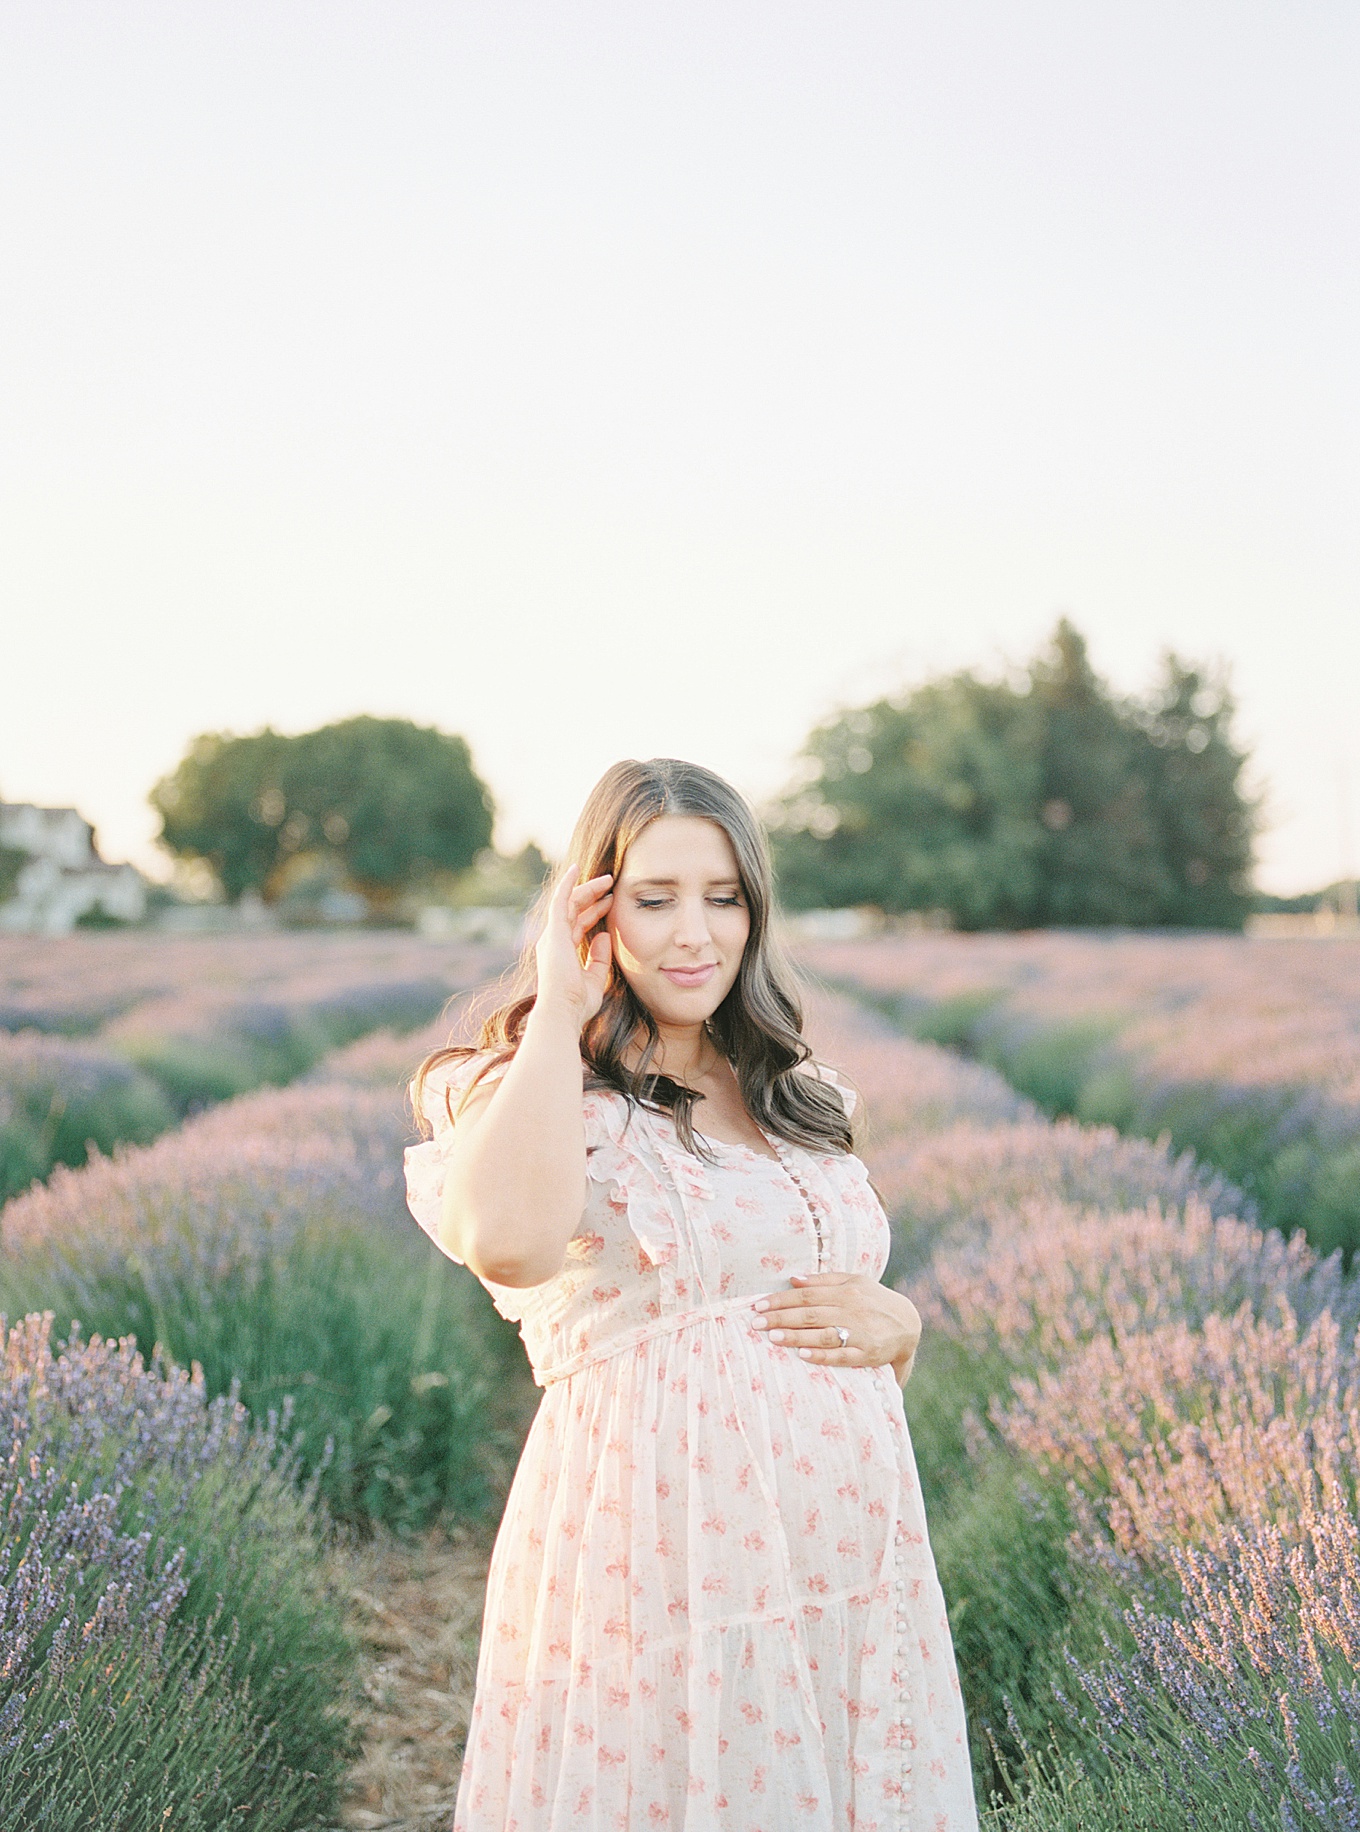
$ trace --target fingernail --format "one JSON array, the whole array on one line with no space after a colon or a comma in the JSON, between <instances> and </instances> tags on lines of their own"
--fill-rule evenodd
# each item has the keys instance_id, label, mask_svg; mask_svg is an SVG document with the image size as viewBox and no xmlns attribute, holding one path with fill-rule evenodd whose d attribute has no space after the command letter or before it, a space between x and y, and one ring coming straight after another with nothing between
<instances>
[{"instance_id":1,"label":"fingernail","mask_svg":"<svg viewBox=\"0 0 1360 1832\"><path fill-rule=\"evenodd\" d=\"M754 1322L754 1328L765 1330L770 1328L769 1319L764 1317L757 1317Z\"/></svg>"},{"instance_id":2,"label":"fingernail","mask_svg":"<svg viewBox=\"0 0 1360 1832\"><path fill-rule=\"evenodd\" d=\"M810 1359L813 1351L807 1348L800 1348L798 1352L801 1358Z\"/></svg>"},{"instance_id":3,"label":"fingernail","mask_svg":"<svg viewBox=\"0 0 1360 1832\"><path fill-rule=\"evenodd\" d=\"M767 1311L770 1306L768 1299L763 1298L756 1301L754 1305L754 1309L759 1312Z\"/></svg>"}]
</instances>

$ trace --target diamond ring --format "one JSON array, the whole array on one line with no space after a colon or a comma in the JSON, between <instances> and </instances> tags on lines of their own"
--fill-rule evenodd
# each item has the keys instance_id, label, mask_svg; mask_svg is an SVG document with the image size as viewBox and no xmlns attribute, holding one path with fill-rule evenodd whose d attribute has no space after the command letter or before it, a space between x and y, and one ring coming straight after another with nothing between
<instances>
[{"instance_id":1,"label":"diamond ring","mask_svg":"<svg viewBox=\"0 0 1360 1832\"><path fill-rule=\"evenodd\" d=\"M848 1345L849 1332L848 1328L844 1326L836 1326L840 1347L844 1348Z\"/></svg>"}]
</instances>

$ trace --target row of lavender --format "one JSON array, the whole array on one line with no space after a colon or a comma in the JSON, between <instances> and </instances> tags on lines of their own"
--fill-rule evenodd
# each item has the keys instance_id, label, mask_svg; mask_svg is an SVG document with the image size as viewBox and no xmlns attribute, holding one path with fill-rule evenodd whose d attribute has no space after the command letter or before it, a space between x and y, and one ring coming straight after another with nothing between
<instances>
[{"instance_id":1,"label":"row of lavender","mask_svg":"<svg viewBox=\"0 0 1360 1832\"><path fill-rule=\"evenodd\" d=\"M287 1418L256 1424L231 1394L210 1401L200 1376L143 1360L133 1344L71 1338L54 1349L49 1312L0 1330L0 1824L70 1832L216 1832L244 1816L267 1832L312 1829L337 1797L351 1738L337 1704L347 1683L350 1654L340 1617L322 1582L315 1506L286 1444Z\"/></svg>"},{"instance_id":2,"label":"row of lavender","mask_svg":"<svg viewBox=\"0 0 1360 1832\"><path fill-rule=\"evenodd\" d=\"M1355 1291L1304 1247L1234 1220L1235 1192L1160 1148L1100 1129L1050 1124L991 1071L878 1030L851 1006L825 1003L816 1014L820 1049L855 1074L877 1125L866 1152L897 1217L894 1266L926 1313L930 1336L907 1396L975 1727L995 1732L1013 1762L1059 1726L1059 1754L1010 1817L1025 1832L1224 1823L1340 1827L1354 1814L1357 1573L1354 1537ZM52 1358L39 1320L22 1326L6 1371L12 1455L5 1487L3 1622L12 1687L1 1693L0 1823L140 1827L146 1773L168 1777L149 1797L186 1827L225 1823L230 1795L267 1827L309 1824L338 1786L344 1637L316 1584L317 1524L291 1476L311 1472L337 1514L418 1523L446 1507L493 1516L533 1398L518 1348L475 1284L424 1244L400 1205L401 1081L429 1038L371 1039L343 1052L307 1082L219 1107L150 1147L56 1177L3 1211L3 1306L153 1343L203 1370L188 1381L101 1345ZM204 1505L176 1514L172 1415L200 1421L185 1439ZM91 1749L106 1749L125 1801L106 1819L84 1780ZM297 1398L285 1453L266 1421L288 1394ZM203 1581L181 1597L172 1563L180 1545ZM91 1527L60 1511L73 1482ZM79 1545L66 1565L42 1551Z\"/></svg>"},{"instance_id":3,"label":"row of lavender","mask_svg":"<svg viewBox=\"0 0 1360 1832\"><path fill-rule=\"evenodd\" d=\"M949 1044L994 1066L1050 1113L1069 1114L1150 1139L1164 1133L1234 1179L1259 1218L1288 1232L1302 1226L1321 1251L1360 1247L1360 943L1214 936L1051 932L1020 935L910 935L810 948L806 958L823 977L879 1001L912 1035Z\"/></svg>"},{"instance_id":4,"label":"row of lavender","mask_svg":"<svg viewBox=\"0 0 1360 1832\"><path fill-rule=\"evenodd\" d=\"M107 1154L118 1142L147 1143L191 1111L255 1087L290 1081L337 1047L380 1026L407 1027L428 1021L454 991L483 979L500 961L486 950L454 948L396 932L352 936L176 937L100 934L51 940L0 936L0 1201L50 1173L54 1165L83 1165L92 1147Z\"/></svg>"},{"instance_id":5,"label":"row of lavender","mask_svg":"<svg viewBox=\"0 0 1360 1832\"><path fill-rule=\"evenodd\" d=\"M154 1142L55 1175L0 1210L0 1311L25 1319L8 1334L0 1416L0 1824L141 1832L165 1825L212 1832L242 1815L272 1832L332 1823L351 1744L345 1716L353 1662L339 1601L326 1590L322 1552L337 1522L420 1525L445 1511L491 1519L501 1502L534 1395L516 1342L475 1281L447 1264L408 1221L401 1196L401 1148L410 1135L403 1086L414 1060L448 1029L421 1037L373 1036L333 1056L303 1082L229 1101Z\"/></svg>"},{"instance_id":6,"label":"row of lavender","mask_svg":"<svg viewBox=\"0 0 1360 1832\"><path fill-rule=\"evenodd\" d=\"M996 1813L1011 1832L1159 1832L1208 1824L1330 1832L1360 1823L1360 1549L1355 1516L1360 1459L1360 1286L1304 1243L1236 1219L1237 1193L1184 1156L1103 1128L1049 1122L991 1071L895 1036L861 1010L829 999L816 1007L817 1041L863 1088L875 1127L865 1153L897 1224L892 1275L919 1303L928 1332L906 1397L986 1791L1011 1783L1019 1800Z\"/></svg>"}]
</instances>

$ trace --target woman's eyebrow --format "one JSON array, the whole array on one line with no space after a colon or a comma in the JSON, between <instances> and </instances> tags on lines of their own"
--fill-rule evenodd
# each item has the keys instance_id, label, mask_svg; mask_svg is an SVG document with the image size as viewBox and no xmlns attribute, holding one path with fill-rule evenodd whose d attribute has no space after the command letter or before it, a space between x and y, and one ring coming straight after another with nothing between
<instances>
[{"instance_id":1,"label":"woman's eyebrow","mask_svg":"<svg viewBox=\"0 0 1360 1832\"><path fill-rule=\"evenodd\" d=\"M677 888L679 880L673 877L653 877L639 878L625 877L624 882L635 888L651 887ZM706 888L740 888L740 879L736 877L724 877L705 881Z\"/></svg>"}]
</instances>

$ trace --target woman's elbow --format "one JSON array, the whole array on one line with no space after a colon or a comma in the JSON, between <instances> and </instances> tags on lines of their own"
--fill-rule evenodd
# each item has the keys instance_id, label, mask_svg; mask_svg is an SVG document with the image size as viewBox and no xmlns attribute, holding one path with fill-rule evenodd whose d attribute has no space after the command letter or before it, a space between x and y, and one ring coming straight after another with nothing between
<instances>
[{"instance_id":1,"label":"woman's elbow","mask_svg":"<svg viewBox=\"0 0 1360 1832\"><path fill-rule=\"evenodd\" d=\"M525 1288L545 1283L559 1271L565 1259L566 1239L557 1240L553 1229L545 1230L541 1217L533 1228L525 1227L518 1217L502 1214L479 1218L475 1209L458 1217L459 1254L476 1276L506 1288ZM451 1235L456 1217L446 1213L445 1228Z\"/></svg>"},{"instance_id":2,"label":"woman's elbow","mask_svg":"<svg viewBox=\"0 0 1360 1832\"><path fill-rule=\"evenodd\" d=\"M508 1288L526 1288L546 1283L562 1269L568 1244L584 1200L584 1189L579 1200L555 1201L545 1194L534 1196L528 1203L500 1192L487 1192L461 1179L446 1190L443 1223L444 1238L458 1242L457 1253L477 1277Z\"/></svg>"},{"instance_id":3,"label":"woman's elbow","mask_svg":"<svg viewBox=\"0 0 1360 1832\"><path fill-rule=\"evenodd\" d=\"M560 1269L565 1256L560 1253L554 1261L542 1253L525 1253L506 1251L503 1245L473 1243L469 1244L464 1257L466 1263L476 1276L503 1287L518 1289L536 1286L548 1282Z\"/></svg>"}]
</instances>

